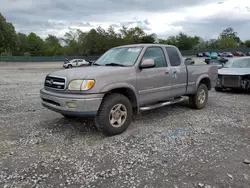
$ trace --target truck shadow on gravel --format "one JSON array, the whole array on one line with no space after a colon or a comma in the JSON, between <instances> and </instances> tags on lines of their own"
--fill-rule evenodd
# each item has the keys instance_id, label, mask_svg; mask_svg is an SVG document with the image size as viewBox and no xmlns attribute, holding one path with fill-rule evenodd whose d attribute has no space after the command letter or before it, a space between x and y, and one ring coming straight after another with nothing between
<instances>
[{"instance_id":1,"label":"truck shadow on gravel","mask_svg":"<svg viewBox=\"0 0 250 188\"><path fill-rule=\"evenodd\" d=\"M94 117L82 118L78 117L66 118L60 115L60 116L49 120L43 121L40 124L41 127L48 129L54 134L58 133L63 134L78 135L82 136L87 135L98 135L103 133L99 132L95 125ZM129 130L136 128L141 125L137 125L143 123L143 126L149 126L157 120L162 119L171 118L172 113L173 113L178 110L178 113L185 112L188 110L192 110L189 106L188 100L186 100L178 104L174 104L160 108L154 109L148 111L142 112L142 113L138 115L134 115L133 118L132 122L133 126L129 126Z\"/></svg>"},{"instance_id":2,"label":"truck shadow on gravel","mask_svg":"<svg viewBox=\"0 0 250 188\"><path fill-rule=\"evenodd\" d=\"M99 133L94 123L94 118L80 118L76 117L72 118L64 118L62 115L61 117L49 120L44 121L40 123L40 126L49 130L51 130L51 133L58 133L65 134L76 135L76 134L82 136L88 134L88 135L95 134Z\"/></svg>"}]
</instances>

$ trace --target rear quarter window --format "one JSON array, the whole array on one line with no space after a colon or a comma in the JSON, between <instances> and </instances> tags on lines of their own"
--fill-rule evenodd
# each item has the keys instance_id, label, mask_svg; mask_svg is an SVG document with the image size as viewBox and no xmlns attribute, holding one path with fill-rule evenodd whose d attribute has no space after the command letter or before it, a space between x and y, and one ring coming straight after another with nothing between
<instances>
[{"instance_id":1,"label":"rear quarter window","mask_svg":"<svg viewBox=\"0 0 250 188\"><path fill-rule=\"evenodd\" d=\"M166 50L168 54L171 66L180 66L181 64L181 59L179 54L177 50L178 49L176 49L173 47L166 47Z\"/></svg>"}]
</instances>

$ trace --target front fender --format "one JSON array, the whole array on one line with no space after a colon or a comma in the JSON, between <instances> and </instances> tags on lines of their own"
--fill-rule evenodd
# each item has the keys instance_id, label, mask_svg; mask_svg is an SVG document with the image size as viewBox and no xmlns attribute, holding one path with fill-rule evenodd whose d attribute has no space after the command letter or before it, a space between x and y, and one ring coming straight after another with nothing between
<instances>
[{"instance_id":1,"label":"front fender","mask_svg":"<svg viewBox=\"0 0 250 188\"><path fill-rule=\"evenodd\" d=\"M101 89L101 93L106 93L112 90L117 89L123 88L128 89L129 89L134 93L136 100L137 105L139 108L139 101L137 91L133 85L126 83L113 83L105 86Z\"/></svg>"}]
</instances>

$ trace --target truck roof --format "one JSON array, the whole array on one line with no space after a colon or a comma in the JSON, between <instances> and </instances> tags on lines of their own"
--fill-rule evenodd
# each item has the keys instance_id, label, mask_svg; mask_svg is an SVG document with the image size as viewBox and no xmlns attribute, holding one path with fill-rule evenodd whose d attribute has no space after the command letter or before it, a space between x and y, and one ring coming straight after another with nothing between
<instances>
[{"instance_id":1,"label":"truck roof","mask_svg":"<svg viewBox=\"0 0 250 188\"><path fill-rule=\"evenodd\" d=\"M171 47L175 47L176 49L176 46L164 44L158 44L146 43L143 43L139 44L133 44L118 46L114 48L127 47L141 47L154 46L158 46Z\"/></svg>"}]
</instances>

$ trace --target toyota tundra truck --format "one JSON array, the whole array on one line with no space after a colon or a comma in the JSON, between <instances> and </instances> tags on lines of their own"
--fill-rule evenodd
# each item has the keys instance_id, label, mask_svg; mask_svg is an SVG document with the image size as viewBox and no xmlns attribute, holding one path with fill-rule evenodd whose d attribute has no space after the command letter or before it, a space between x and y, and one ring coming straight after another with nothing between
<instances>
[{"instance_id":1,"label":"toyota tundra truck","mask_svg":"<svg viewBox=\"0 0 250 188\"><path fill-rule=\"evenodd\" d=\"M56 71L48 74L45 79L44 86L40 91L40 95L43 106L68 118L79 116L81 117L94 116L96 126L101 131L108 136L120 134L124 132L131 123L133 114L137 114L144 111L182 102L187 95L191 107L195 109L201 109L206 106L208 99L208 91L215 87L218 74L218 68L213 65L186 65L185 61L177 47L171 45L155 44L134 44L132 45L119 46L108 50L94 63L88 67L62 70Z\"/></svg>"}]
</instances>

